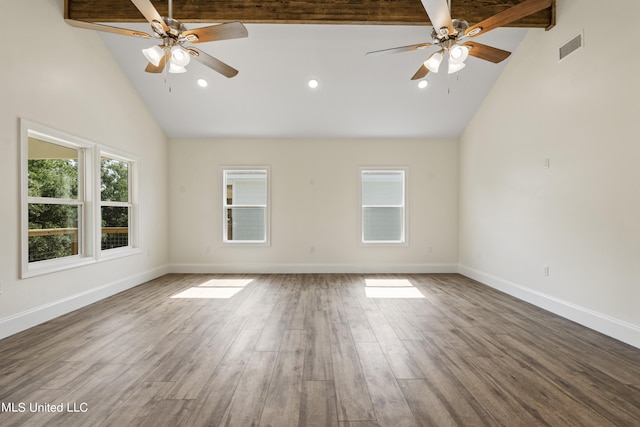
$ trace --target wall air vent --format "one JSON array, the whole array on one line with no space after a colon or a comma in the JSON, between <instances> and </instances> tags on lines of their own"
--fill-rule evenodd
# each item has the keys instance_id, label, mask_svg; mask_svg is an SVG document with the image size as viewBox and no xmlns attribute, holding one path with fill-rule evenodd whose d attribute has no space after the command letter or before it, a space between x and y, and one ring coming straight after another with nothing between
<instances>
[{"instance_id":1,"label":"wall air vent","mask_svg":"<svg viewBox=\"0 0 640 427\"><path fill-rule=\"evenodd\" d=\"M583 31L581 33L574 37L566 43L559 48L559 61L561 61L569 55L574 52L578 49L584 46L583 37Z\"/></svg>"}]
</instances>

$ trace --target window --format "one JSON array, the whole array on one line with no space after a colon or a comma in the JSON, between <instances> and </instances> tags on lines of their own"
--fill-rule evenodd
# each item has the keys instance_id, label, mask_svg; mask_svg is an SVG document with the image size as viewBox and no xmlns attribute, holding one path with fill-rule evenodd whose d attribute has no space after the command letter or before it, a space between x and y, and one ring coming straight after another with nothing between
<instances>
[{"instance_id":1,"label":"window","mask_svg":"<svg viewBox=\"0 0 640 427\"><path fill-rule=\"evenodd\" d=\"M405 197L405 169L382 169L378 170L366 169L361 169L360 183L361 193L361 243L392 243L401 244L406 242Z\"/></svg>"},{"instance_id":2,"label":"window","mask_svg":"<svg viewBox=\"0 0 640 427\"><path fill-rule=\"evenodd\" d=\"M223 241L229 243L233 242L256 243L268 244L268 227L268 170L264 168L249 169L224 169L223 174L223 217L224 221L223 230Z\"/></svg>"},{"instance_id":3,"label":"window","mask_svg":"<svg viewBox=\"0 0 640 427\"><path fill-rule=\"evenodd\" d=\"M23 276L35 271L51 271L63 266L79 263L93 256L92 233L88 232L91 222L92 208L87 202L90 192L89 182L91 166L87 159L91 158L91 145L81 140L26 122L22 122L22 165L23 173L22 198L23 202L22 215L22 267Z\"/></svg>"},{"instance_id":4,"label":"window","mask_svg":"<svg viewBox=\"0 0 640 427\"><path fill-rule=\"evenodd\" d=\"M102 152L100 159L100 247L102 251L120 248L130 248L134 246L132 228L134 213L132 177L135 163L131 160Z\"/></svg>"},{"instance_id":5,"label":"window","mask_svg":"<svg viewBox=\"0 0 640 427\"><path fill-rule=\"evenodd\" d=\"M127 255L138 252L130 250L137 247L137 207L135 186L136 162L127 155L110 151L100 151L96 144L81 139L25 120L21 120L21 169L22 175L21 244L22 278L44 274L98 261L98 256L110 257Z\"/></svg>"}]
</instances>

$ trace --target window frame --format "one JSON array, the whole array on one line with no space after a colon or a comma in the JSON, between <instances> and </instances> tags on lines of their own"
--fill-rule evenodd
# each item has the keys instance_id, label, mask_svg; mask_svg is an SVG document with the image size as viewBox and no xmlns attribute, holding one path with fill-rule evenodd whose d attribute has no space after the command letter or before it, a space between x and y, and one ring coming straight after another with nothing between
<instances>
[{"instance_id":1,"label":"window frame","mask_svg":"<svg viewBox=\"0 0 640 427\"><path fill-rule=\"evenodd\" d=\"M139 218L138 181L139 158L124 152L116 150L23 118L19 118L20 168L20 278L24 279L87 265L101 261L141 253ZM78 225L79 243L79 254L31 262L29 260L29 204L40 202L51 204L69 204L81 206L81 213ZM68 148L78 150L78 201L62 199L35 197L29 196L29 138L35 138L44 142L55 144ZM129 210L129 246L101 251L101 237L102 233L101 220L101 160L102 156L128 162Z\"/></svg>"},{"instance_id":2,"label":"window frame","mask_svg":"<svg viewBox=\"0 0 640 427\"><path fill-rule=\"evenodd\" d=\"M408 191L409 171L408 166L360 166L358 178L359 184L358 211L358 241L360 246L409 246L409 240ZM376 205L363 205L363 177L365 173L389 173L392 172L402 173L402 205L386 205L383 207L398 207L402 208L401 240L365 240L365 234L364 230L365 222L364 216L365 208L376 207Z\"/></svg>"},{"instance_id":3,"label":"window frame","mask_svg":"<svg viewBox=\"0 0 640 427\"><path fill-rule=\"evenodd\" d=\"M20 119L21 183L21 277L25 278L53 272L88 264L96 261L96 256L94 244L94 236L91 231L94 223L93 184L94 169L92 159L95 144L85 140L28 120ZM29 257L29 204L61 204L78 206L80 210L80 217L78 221L78 254L62 257L30 262ZM57 145L78 151L78 191L77 200L73 199L38 197L28 196L29 150L29 138L34 138L44 142Z\"/></svg>"},{"instance_id":4,"label":"window frame","mask_svg":"<svg viewBox=\"0 0 640 427\"><path fill-rule=\"evenodd\" d=\"M221 168L221 175L222 221L222 244L232 246L236 245L245 246L270 246L270 221L271 191L270 187L271 175L271 171L269 166L225 166ZM264 172L266 176L266 181L265 185L266 193L266 205L227 205L227 173L244 173L248 172ZM264 214L265 236L264 240L228 240L228 231L227 213L228 209L233 207L254 208L260 207L264 209Z\"/></svg>"},{"instance_id":5,"label":"window frame","mask_svg":"<svg viewBox=\"0 0 640 427\"><path fill-rule=\"evenodd\" d=\"M138 180L138 167L139 159L135 156L103 146L97 146L95 162L96 174L96 186L95 191L97 208L95 209L96 213L96 227L95 231L96 251L99 255L99 259L108 259L136 254L141 252L139 245L139 225L138 221L139 215L138 188L137 184ZM101 173L101 162L104 157L128 164L128 202L102 201L101 190L102 180ZM127 207L129 211L128 220L128 245L116 248L106 249L102 249L102 209L104 206Z\"/></svg>"}]
</instances>

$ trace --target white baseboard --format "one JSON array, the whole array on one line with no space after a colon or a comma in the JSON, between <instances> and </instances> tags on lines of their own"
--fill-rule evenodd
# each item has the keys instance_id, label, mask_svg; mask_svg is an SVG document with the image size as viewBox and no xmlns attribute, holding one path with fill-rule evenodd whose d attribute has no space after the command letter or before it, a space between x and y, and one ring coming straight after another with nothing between
<instances>
[{"instance_id":1,"label":"white baseboard","mask_svg":"<svg viewBox=\"0 0 640 427\"><path fill-rule=\"evenodd\" d=\"M24 312L0 319L0 339L7 337L63 315L146 282L169 273L169 268L165 266L151 270L94 288L42 306L34 308Z\"/></svg>"},{"instance_id":2,"label":"white baseboard","mask_svg":"<svg viewBox=\"0 0 640 427\"><path fill-rule=\"evenodd\" d=\"M539 307L577 323L623 342L640 349L640 326L627 323L595 311L574 304L492 275L459 264L459 273L498 290Z\"/></svg>"},{"instance_id":3,"label":"white baseboard","mask_svg":"<svg viewBox=\"0 0 640 427\"><path fill-rule=\"evenodd\" d=\"M405 273L456 273L458 269L458 264L395 264L391 265L381 264L252 264L173 264L170 269L172 273L188 273L211 274L234 273L265 274L300 274L333 273L372 274L394 273L398 274Z\"/></svg>"}]
</instances>

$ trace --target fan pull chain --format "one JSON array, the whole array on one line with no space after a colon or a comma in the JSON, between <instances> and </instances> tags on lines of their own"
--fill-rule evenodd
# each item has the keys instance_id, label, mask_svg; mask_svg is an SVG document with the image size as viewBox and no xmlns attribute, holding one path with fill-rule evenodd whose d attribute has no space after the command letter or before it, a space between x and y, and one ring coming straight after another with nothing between
<instances>
[{"instance_id":1,"label":"fan pull chain","mask_svg":"<svg viewBox=\"0 0 640 427\"><path fill-rule=\"evenodd\" d=\"M447 76L447 92L449 96L451 94L450 75L449 73ZM460 70L455 73L456 81L459 81L460 74Z\"/></svg>"},{"instance_id":2,"label":"fan pull chain","mask_svg":"<svg viewBox=\"0 0 640 427\"><path fill-rule=\"evenodd\" d=\"M167 85L169 94L170 93L172 93L172 88L170 83L169 82L169 73L168 75L169 64L167 63L163 71L164 77L164 81L165 85Z\"/></svg>"}]
</instances>

